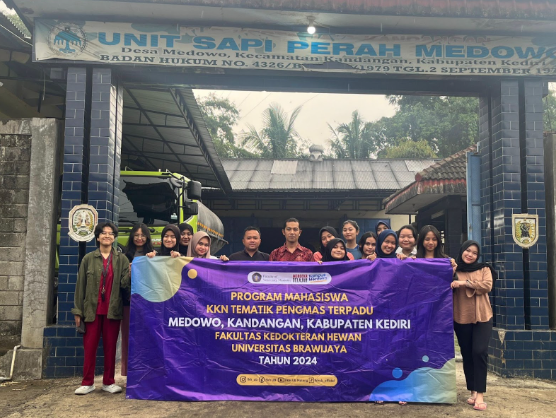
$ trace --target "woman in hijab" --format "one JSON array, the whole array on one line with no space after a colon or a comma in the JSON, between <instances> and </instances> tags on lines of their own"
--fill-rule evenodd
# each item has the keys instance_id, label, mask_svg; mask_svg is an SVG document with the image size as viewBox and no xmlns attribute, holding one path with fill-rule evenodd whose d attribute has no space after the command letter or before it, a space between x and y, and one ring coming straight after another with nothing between
<instances>
[{"instance_id":1,"label":"woman in hijab","mask_svg":"<svg viewBox=\"0 0 556 418\"><path fill-rule=\"evenodd\" d=\"M376 252L377 258L397 258L396 254L396 250L398 247L398 238L396 232L390 229L385 229L378 235L378 239L376 247Z\"/></svg>"},{"instance_id":2,"label":"woman in hijab","mask_svg":"<svg viewBox=\"0 0 556 418\"><path fill-rule=\"evenodd\" d=\"M326 226L321 228L319 232L319 239L321 243L321 247L319 252L315 252L313 255L314 261L321 261L326 250L327 244L329 241L335 238L340 237L334 227ZM348 253L349 260L353 260L353 254Z\"/></svg>"},{"instance_id":3,"label":"woman in hijab","mask_svg":"<svg viewBox=\"0 0 556 418\"><path fill-rule=\"evenodd\" d=\"M191 239L193 235L193 227L187 223L181 223L179 226L180 233L179 246L179 251L181 255L186 255Z\"/></svg>"},{"instance_id":4,"label":"woman in hijab","mask_svg":"<svg viewBox=\"0 0 556 418\"><path fill-rule=\"evenodd\" d=\"M463 359L463 365L467 388L471 393L467 403L476 410L483 411L487 408L483 395L486 390L488 355L488 347L493 325L493 314L488 294L492 290L494 271L490 265L480 262L480 245L477 241L468 240L462 244L457 260L456 277L451 286L454 290L454 327Z\"/></svg>"},{"instance_id":5,"label":"woman in hijab","mask_svg":"<svg viewBox=\"0 0 556 418\"><path fill-rule=\"evenodd\" d=\"M338 238L334 238L327 243L324 254L322 258L322 262L343 261L349 261L348 253L346 249L346 245L344 241Z\"/></svg>"},{"instance_id":6,"label":"woman in hijab","mask_svg":"<svg viewBox=\"0 0 556 418\"><path fill-rule=\"evenodd\" d=\"M390 226L389 221L383 220L379 220L375 227L375 231L378 237L383 230L391 229Z\"/></svg>"},{"instance_id":7,"label":"woman in hijab","mask_svg":"<svg viewBox=\"0 0 556 418\"><path fill-rule=\"evenodd\" d=\"M161 234L162 242L159 251L153 251L145 255L150 258L156 256L170 256L174 258L181 256L179 249L179 244L180 230L175 224L169 224L164 227Z\"/></svg>"},{"instance_id":8,"label":"woman in hijab","mask_svg":"<svg viewBox=\"0 0 556 418\"><path fill-rule=\"evenodd\" d=\"M195 233L191 239L188 249L187 253L187 257L199 258L214 259L218 259L218 257L212 256L210 254L211 238L205 231L200 231Z\"/></svg>"}]
</instances>

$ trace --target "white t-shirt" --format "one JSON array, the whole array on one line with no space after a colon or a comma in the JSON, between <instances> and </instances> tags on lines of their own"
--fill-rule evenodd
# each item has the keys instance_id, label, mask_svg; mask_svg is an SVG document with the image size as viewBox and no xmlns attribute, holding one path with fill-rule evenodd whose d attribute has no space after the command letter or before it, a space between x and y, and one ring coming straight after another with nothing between
<instances>
[{"instance_id":1,"label":"white t-shirt","mask_svg":"<svg viewBox=\"0 0 556 418\"><path fill-rule=\"evenodd\" d=\"M412 251L410 255L411 256L416 256L417 252L416 246L415 246ZM399 254L403 252L403 249L400 247L398 247L396 251L396 254Z\"/></svg>"}]
</instances>

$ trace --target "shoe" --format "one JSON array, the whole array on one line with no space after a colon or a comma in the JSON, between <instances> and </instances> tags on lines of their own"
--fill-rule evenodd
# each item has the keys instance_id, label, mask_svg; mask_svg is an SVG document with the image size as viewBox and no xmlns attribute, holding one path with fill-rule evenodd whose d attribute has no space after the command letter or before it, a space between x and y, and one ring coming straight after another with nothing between
<instances>
[{"instance_id":1,"label":"shoe","mask_svg":"<svg viewBox=\"0 0 556 418\"><path fill-rule=\"evenodd\" d=\"M407 406L407 402L405 401L399 401L399 405L405 406L406 404Z\"/></svg>"},{"instance_id":2,"label":"shoe","mask_svg":"<svg viewBox=\"0 0 556 418\"><path fill-rule=\"evenodd\" d=\"M485 411L487 408L487 404L484 402L479 402L481 403L476 403L473 408L474 409L480 411Z\"/></svg>"},{"instance_id":3,"label":"shoe","mask_svg":"<svg viewBox=\"0 0 556 418\"><path fill-rule=\"evenodd\" d=\"M77 395L85 395L95 390L95 386L93 385L89 386L81 386L77 389L76 389L74 393Z\"/></svg>"},{"instance_id":4,"label":"shoe","mask_svg":"<svg viewBox=\"0 0 556 418\"><path fill-rule=\"evenodd\" d=\"M122 392L122 388L119 386L115 384L110 384L112 385L103 385L102 390L111 393L118 393Z\"/></svg>"}]
</instances>

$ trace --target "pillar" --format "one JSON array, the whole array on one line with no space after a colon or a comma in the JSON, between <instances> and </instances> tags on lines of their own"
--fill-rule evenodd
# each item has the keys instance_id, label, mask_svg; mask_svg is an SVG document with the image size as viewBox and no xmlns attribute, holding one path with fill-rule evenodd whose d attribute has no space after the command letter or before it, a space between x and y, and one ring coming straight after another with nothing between
<instances>
[{"instance_id":1,"label":"pillar","mask_svg":"<svg viewBox=\"0 0 556 418\"><path fill-rule=\"evenodd\" d=\"M546 223L544 181L542 106L543 86L541 81L521 79L517 80L504 80L494 84L489 96L481 98L480 111L481 203L482 241L484 260L493 264L499 276L492 294L494 317L494 327L490 347L490 369L504 376L531 376L545 378L556 378L556 366L551 358L551 351L556 349L556 334L548 329L548 318L546 240ZM513 213L526 213L539 215L539 238L536 244L528 250L523 249L514 242L512 235L512 217Z\"/></svg>"},{"instance_id":2,"label":"pillar","mask_svg":"<svg viewBox=\"0 0 556 418\"><path fill-rule=\"evenodd\" d=\"M44 344L48 351L45 372L46 377L78 376L82 374L83 353L82 338L76 333L71 312L79 264L85 254L97 248L95 240L85 243L77 243L68 237L68 213L76 204L87 203L95 207L99 214L99 223L109 221L117 223L119 208L118 204L121 145L121 127L123 103L123 90L111 69L73 67L68 69L67 76L66 111L64 147L64 171L62 185L62 219L59 254L58 325L45 328L44 335ZM102 349L98 348L97 365L102 364Z\"/></svg>"}]
</instances>

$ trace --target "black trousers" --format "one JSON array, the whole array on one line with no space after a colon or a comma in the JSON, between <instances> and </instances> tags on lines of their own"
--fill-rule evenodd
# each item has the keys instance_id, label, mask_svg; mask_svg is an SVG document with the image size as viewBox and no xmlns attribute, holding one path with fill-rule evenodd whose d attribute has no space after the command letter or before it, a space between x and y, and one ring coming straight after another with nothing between
<instances>
[{"instance_id":1,"label":"black trousers","mask_svg":"<svg viewBox=\"0 0 556 418\"><path fill-rule=\"evenodd\" d=\"M487 322L480 322L473 324L461 324L454 322L454 327L463 359L463 367L466 380L467 390L483 393L486 391L488 352L488 346L493 325L492 318Z\"/></svg>"}]
</instances>

